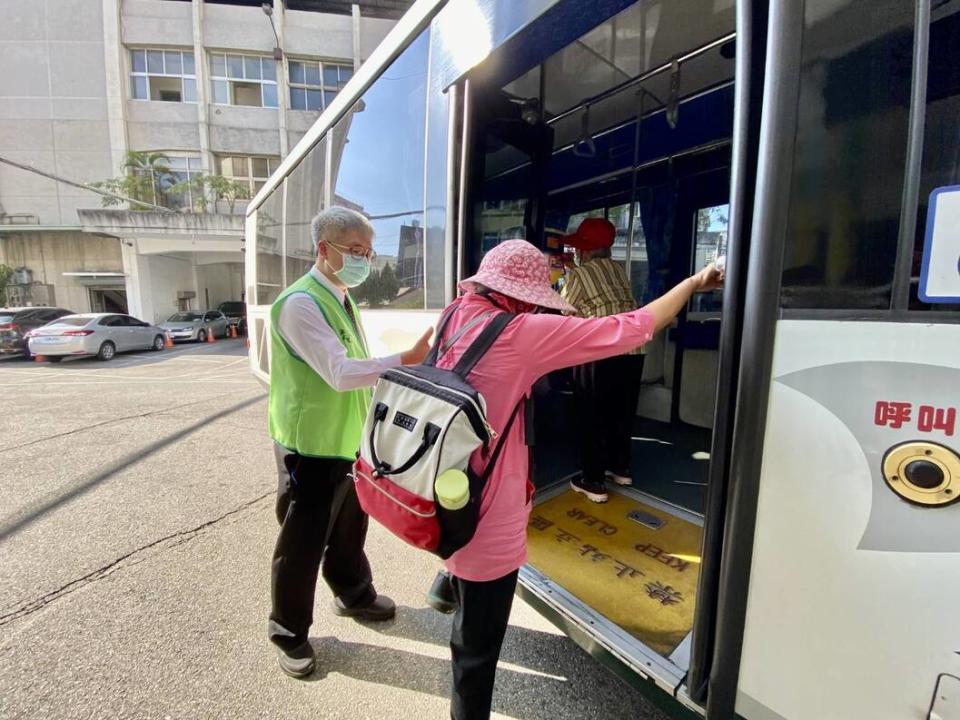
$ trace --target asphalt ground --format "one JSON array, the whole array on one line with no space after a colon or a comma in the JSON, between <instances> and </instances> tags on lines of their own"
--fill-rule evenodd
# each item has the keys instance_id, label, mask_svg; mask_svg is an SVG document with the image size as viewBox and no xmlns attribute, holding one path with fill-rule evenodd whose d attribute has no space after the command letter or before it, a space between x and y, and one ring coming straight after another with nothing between
<instances>
[{"instance_id":1,"label":"asphalt ground","mask_svg":"<svg viewBox=\"0 0 960 720\"><path fill-rule=\"evenodd\" d=\"M321 664L306 682L282 676L264 632L269 605L269 566L277 529L273 511L276 473L266 426L266 391L250 376L242 340L120 356L108 363L82 359L52 365L7 358L0 363L0 718L125 718L171 720L183 718L417 718L448 718L450 618L427 608L422 597L438 564L373 524L366 544L378 589L397 600L397 619L384 624L362 624L332 615L326 587L319 588L312 636ZM499 667L494 704L495 716L536 720L579 718L665 719L638 691L617 680L520 599L516 600Z\"/></svg>"}]
</instances>

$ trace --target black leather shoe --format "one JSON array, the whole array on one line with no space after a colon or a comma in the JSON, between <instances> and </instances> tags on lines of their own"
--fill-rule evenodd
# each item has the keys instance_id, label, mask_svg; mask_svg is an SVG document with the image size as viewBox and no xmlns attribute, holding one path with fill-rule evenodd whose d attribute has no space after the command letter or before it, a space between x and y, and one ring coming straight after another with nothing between
<instances>
[{"instance_id":1,"label":"black leather shoe","mask_svg":"<svg viewBox=\"0 0 960 720\"><path fill-rule=\"evenodd\" d=\"M444 571L439 571L426 595L426 601L429 606L441 613L448 614L455 612L458 606L454 595L450 577L448 573Z\"/></svg>"},{"instance_id":2,"label":"black leather shoe","mask_svg":"<svg viewBox=\"0 0 960 720\"><path fill-rule=\"evenodd\" d=\"M311 644L307 641L291 650L287 650L277 647L279 665L284 673L295 678L302 678L311 674L315 669L316 665L315 654Z\"/></svg>"},{"instance_id":3,"label":"black leather shoe","mask_svg":"<svg viewBox=\"0 0 960 720\"><path fill-rule=\"evenodd\" d=\"M396 606L393 600L383 595L378 595L373 602L366 606L353 608L344 606L340 599L336 598L333 603L334 613L339 616L371 621L385 621L393 618L396 613Z\"/></svg>"}]
</instances>

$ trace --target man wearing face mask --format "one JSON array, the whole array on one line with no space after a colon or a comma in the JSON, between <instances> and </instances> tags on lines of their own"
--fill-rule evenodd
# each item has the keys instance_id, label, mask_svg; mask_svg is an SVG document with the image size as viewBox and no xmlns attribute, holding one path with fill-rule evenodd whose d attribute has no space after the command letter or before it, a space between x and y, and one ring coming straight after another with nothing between
<instances>
[{"instance_id":1,"label":"man wearing face mask","mask_svg":"<svg viewBox=\"0 0 960 720\"><path fill-rule=\"evenodd\" d=\"M357 451L371 396L370 388L388 367L422 362L429 350L430 328L409 351L387 358L370 358L359 315L348 289L360 285L370 273L374 229L363 215L347 208L333 207L314 217L311 228L317 258L314 267L279 296L271 308L271 374L268 428L274 441L279 477L276 515L281 527L272 562L272 606L267 635L277 648L280 668L290 676L305 677L313 671L317 662L307 634L311 625L317 578L320 569L334 596L334 614L372 621L388 620L395 615L395 603L375 591L364 547L368 518L359 505L349 472Z\"/></svg>"}]
</instances>

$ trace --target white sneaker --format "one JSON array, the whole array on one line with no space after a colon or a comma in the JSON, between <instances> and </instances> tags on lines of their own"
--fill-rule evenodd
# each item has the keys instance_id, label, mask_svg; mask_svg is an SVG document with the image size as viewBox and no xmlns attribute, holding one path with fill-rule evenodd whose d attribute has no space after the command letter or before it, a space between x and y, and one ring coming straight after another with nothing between
<instances>
[{"instance_id":1,"label":"white sneaker","mask_svg":"<svg viewBox=\"0 0 960 720\"><path fill-rule=\"evenodd\" d=\"M610 480L615 484L621 486L629 486L633 484L632 477L621 475L609 470L605 472L606 478Z\"/></svg>"},{"instance_id":2,"label":"white sneaker","mask_svg":"<svg viewBox=\"0 0 960 720\"><path fill-rule=\"evenodd\" d=\"M592 502L597 503L605 503L609 500L604 483L590 483L583 481L582 476L570 481L571 488L576 492L583 494Z\"/></svg>"}]
</instances>

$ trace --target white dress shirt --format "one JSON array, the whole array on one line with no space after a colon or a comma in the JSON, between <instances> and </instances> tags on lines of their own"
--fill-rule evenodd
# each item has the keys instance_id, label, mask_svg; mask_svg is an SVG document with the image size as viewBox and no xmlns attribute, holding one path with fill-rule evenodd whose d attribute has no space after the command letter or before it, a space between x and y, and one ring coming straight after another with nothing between
<instances>
[{"instance_id":1,"label":"white dress shirt","mask_svg":"<svg viewBox=\"0 0 960 720\"><path fill-rule=\"evenodd\" d=\"M292 293L283 304L279 314L277 330L288 346L318 374L332 388L341 392L375 385L380 375L387 369L401 365L401 358L399 354L382 358L358 359L349 358L338 336L330 326L313 298L305 292ZM310 271L310 275L332 292L342 306L346 300L345 293L334 285L314 266Z\"/></svg>"}]
</instances>

